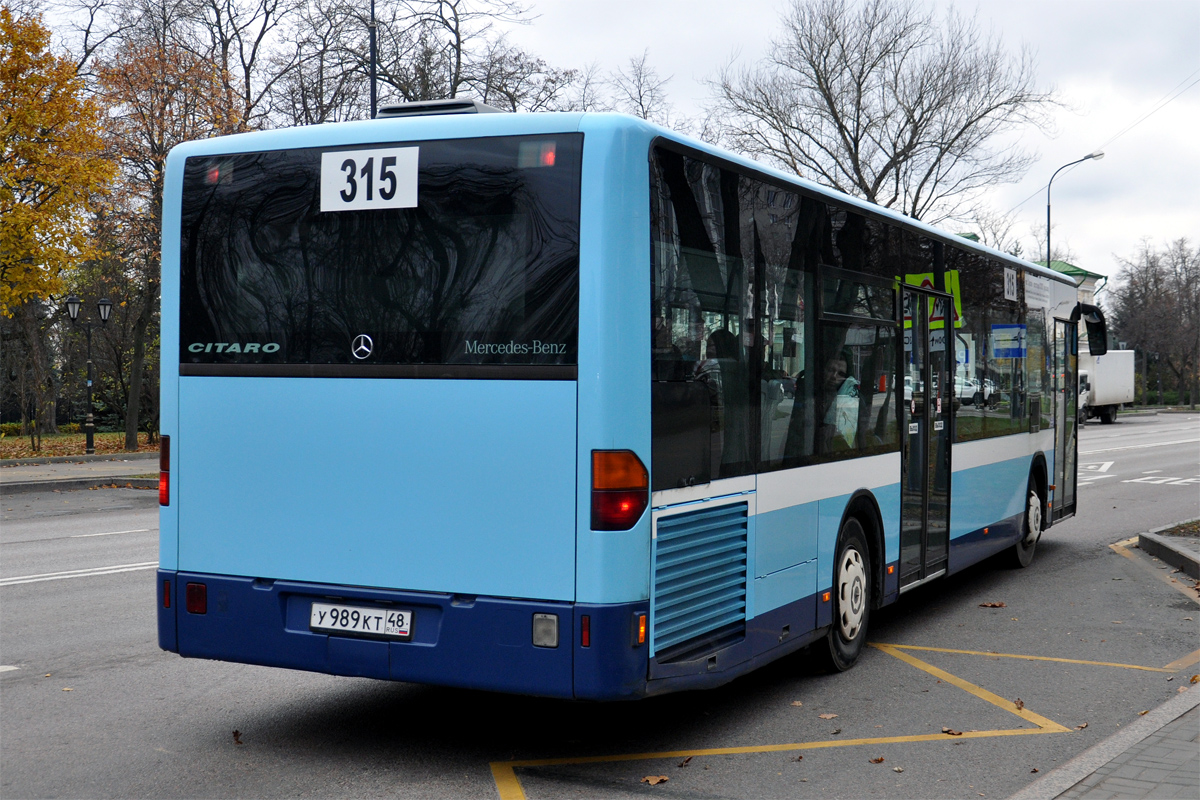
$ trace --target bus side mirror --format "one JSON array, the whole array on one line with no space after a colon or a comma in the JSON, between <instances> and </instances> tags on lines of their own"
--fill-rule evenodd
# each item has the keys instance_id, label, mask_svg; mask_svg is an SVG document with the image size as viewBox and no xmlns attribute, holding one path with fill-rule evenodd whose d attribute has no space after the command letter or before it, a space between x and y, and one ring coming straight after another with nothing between
<instances>
[{"instance_id":1,"label":"bus side mirror","mask_svg":"<svg viewBox=\"0 0 1200 800\"><path fill-rule=\"evenodd\" d=\"M1101 356L1107 354L1107 332L1106 323L1103 313L1098 307L1082 303L1078 303L1071 315L1071 322L1077 322L1080 318L1084 321L1087 332L1089 350L1092 356Z\"/></svg>"}]
</instances>

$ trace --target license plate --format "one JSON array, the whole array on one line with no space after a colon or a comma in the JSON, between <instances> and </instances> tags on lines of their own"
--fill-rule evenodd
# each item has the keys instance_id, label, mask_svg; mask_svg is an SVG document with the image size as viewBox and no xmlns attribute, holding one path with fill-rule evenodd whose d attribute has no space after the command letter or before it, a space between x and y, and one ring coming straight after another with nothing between
<instances>
[{"instance_id":1,"label":"license plate","mask_svg":"<svg viewBox=\"0 0 1200 800\"><path fill-rule=\"evenodd\" d=\"M411 638L413 613L409 610L401 610L320 603L314 602L311 607L310 618L310 629L316 631L342 633L402 639Z\"/></svg>"}]
</instances>

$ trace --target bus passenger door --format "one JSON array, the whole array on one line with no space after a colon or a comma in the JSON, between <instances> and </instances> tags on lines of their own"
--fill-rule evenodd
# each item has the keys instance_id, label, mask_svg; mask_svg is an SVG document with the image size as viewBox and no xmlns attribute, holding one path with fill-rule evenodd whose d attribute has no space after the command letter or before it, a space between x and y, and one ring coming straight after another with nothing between
<instances>
[{"instance_id":1,"label":"bus passenger door","mask_svg":"<svg viewBox=\"0 0 1200 800\"><path fill-rule=\"evenodd\" d=\"M1054 324L1055 340L1053 349L1054 355L1055 399L1054 405L1055 425L1054 489L1050 512L1052 522L1074 514L1076 506L1077 458L1077 423L1078 377L1077 349L1078 329L1076 323L1055 319Z\"/></svg>"},{"instance_id":2,"label":"bus passenger door","mask_svg":"<svg viewBox=\"0 0 1200 800\"><path fill-rule=\"evenodd\" d=\"M945 572L948 555L949 523L951 421L953 394L950 366L953 362L952 342L947 313L951 306L947 296L906 286L902 290L904 317L903 393L900 408L902 451L900 547L900 589L910 587Z\"/></svg>"}]
</instances>

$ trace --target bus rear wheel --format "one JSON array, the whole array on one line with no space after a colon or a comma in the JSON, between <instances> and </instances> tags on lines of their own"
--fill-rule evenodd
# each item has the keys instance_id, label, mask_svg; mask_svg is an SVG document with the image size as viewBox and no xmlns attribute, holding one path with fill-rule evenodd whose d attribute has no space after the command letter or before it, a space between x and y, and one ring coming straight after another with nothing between
<instances>
[{"instance_id":1,"label":"bus rear wheel","mask_svg":"<svg viewBox=\"0 0 1200 800\"><path fill-rule=\"evenodd\" d=\"M1027 507L1023 524L1022 537L1012 548L1012 563L1014 567L1025 568L1032 563L1037 543L1043 528L1043 503L1035 482L1031 475L1028 488L1027 499Z\"/></svg>"},{"instance_id":2,"label":"bus rear wheel","mask_svg":"<svg viewBox=\"0 0 1200 800\"><path fill-rule=\"evenodd\" d=\"M871 567L866 535L860 522L853 517L844 523L840 533L834 572L832 622L821 653L824 664L830 671L844 671L850 669L858 658L865 644L871 604Z\"/></svg>"}]
</instances>

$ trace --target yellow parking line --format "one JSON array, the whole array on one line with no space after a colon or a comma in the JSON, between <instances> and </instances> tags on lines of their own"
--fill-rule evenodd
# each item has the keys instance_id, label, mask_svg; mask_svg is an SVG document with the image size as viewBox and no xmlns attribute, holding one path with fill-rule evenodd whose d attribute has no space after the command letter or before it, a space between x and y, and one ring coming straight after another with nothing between
<instances>
[{"instance_id":1,"label":"yellow parking line","mask_svg":"<svg viewBox=\"0 0 1200 800\"><path fill-rule=\"evenodd\" d=\"M1200 649L1192 653L1165 665L1163 671L1170 671L1172 672L1184 669L1200 662Z\"/></svg>"},{"instance_id":2,"label":"yellow parking line","mask_svg":"<svg viewBox=\"0 0 1200 800\"><path fill-rule=\"evenodd\" d=\"M1132 552L1128 548L1136 545L1139 537L1133 537L1128 539L1109 545L1112 550L1145 568L1162 581L1195 602L1200 603L1200 588L1186 585L1160 569L1150 569L1151 565Z\"/></svg>"},{"instance_id":3,"label":"yellow parking line","mask_svg":"<svg viewBox=\"0 0 1200 800\"><path fill-rule=\"evenodd\" d=\"M951 739L944 733L917 735L834 740L766 745L668 751L600 756L566 757L492 762L490 766L500 800L525 800L525 794L515 772L515 768L610 763L720 755L755 754L841 747L937 741ZM897 646L871 643L874 647L1003 709L1037 726L1032 728L964 732L952 739L1030 735L1069 732L1067 728L1025 709L1017 709L1014 703L900 651Z\"/></svg>"},{"instance_id":4,"label":"yellow parking line","mask_svg":"<svg viewBox=\"0 0 1200 800\"><path fill-rule=\"evenodd\" d=\"M1156 672L1172 672L1176 670L1169 668L1158 668L1120 663L1082 660L1014 654L930 647L907 645L886 645L890 647L907 650L914 650L1005 658L1038 661L1042 661L1111 667Z\"/></svg>"},{"instance_id":5,"label":"yellow parking line","mask_svg":"<svg viewBox=\"0 0 1200 800\"><path fill-rule=\"evenodd\" d=\"M897 649L891 645L871 643L872 646L961 689L985 701L1005 710L1050 732L1070 732L1068 729L1042 716L1023 708L1017 708L1013 701L999 696L987 690L963 680Z\"/></svg>"},{"instance_id":6,"label":"yellow parking line","mask_svg":"<svg viewBox=\"0 0 1200 800\"><path fill-rule=\"evenodd\" d=\"M950 737L943 733L889 737L880 737L766 745L653 752L603 756L569 757L500 762L492 762L490 766L501 800L525 800L526 796L515 774L515 768L608 763L723 755L757 754L854 746L954 740L1052 733L1061 732L1046 727L964 732L959 736Z\"/></svg>"}]
</instances>

